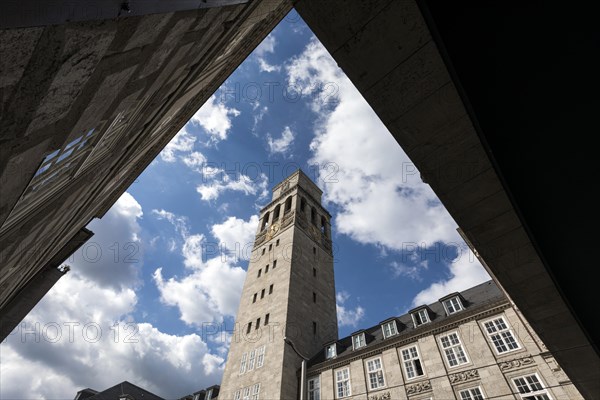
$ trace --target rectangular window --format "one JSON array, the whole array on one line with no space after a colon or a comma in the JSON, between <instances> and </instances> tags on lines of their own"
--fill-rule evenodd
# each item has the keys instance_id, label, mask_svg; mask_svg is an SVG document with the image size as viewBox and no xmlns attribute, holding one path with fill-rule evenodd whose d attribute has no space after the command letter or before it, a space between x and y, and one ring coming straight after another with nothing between
<instances>
[{"instance_id":1,"label":"rectangular window","mask_svg":"<svg viewBox=\"0 0 600 400\"><path fill-rule=\"evenodd\" d=\"M462 310L463 309L462 304L458 296L451 298L444 301L443 304L447 313L447 315L450 315Z\"/></svg>"},{"instance_id":2,"label":"rectangular window","mask_svg":"<svg viewBox=\"0 0 600 400\"><path fill-rule=\"evenodd\" d=\"M256 292L253 296L253 303L255 303L257 299L257 294Z\"/></svg>"},{"instance_id":3,"label":"rectangular window","mask_svg":"<svg viewBox=\"0 0 600 400\"><path fill-rule=\"evenodd\" d=\"M261 383L257 383L253 385L252 391L252 395L251 400L259 400L260 384Z\"/></svg>"},{"instance_id":4,"label":"rectangular window","mask_svg":"<svg viewBox=\"0 0 600 400\"><path fill-rule=\"evenodd\" d=\"M320 377L316 377L308 379L308 400L320 400Z\"/></svg>"},{"instance_id":5,"label":"rectangular window","mask_svg":"<svg viewBox=\"0 0 600 400\"><path fill-rule=\"evenodd\" d=\"M551 398L547 391L544 387L537 374L529 375L513 379L513 382L517 389L522 399L529 400L550 400Z\"/></svg>"},{"instance_id":6,"label":"rectangular window","mask_svg":"<svg viewBox=\"0 0 600 400\"><path fill-rule=\"evenodd\" d=\"M273 269L275 269L277 264L277 260L273 260Z\"/></svg>"},{"instance_id":7,"label":"rectangular window","mask_svg":"<svg viewBox=\"0 0 600 400\"><path fill-rule=\"evenodd\" d=\"M313 277L316 277L317 276L317 272L316 268L313 268Z\"/></svg>"},{"instance_id":8,"label":"rectangular window","mask_svg":"<svg viewBox=\"0 0 600 400\"><path fill-rule=\"evenodd\" d=\"M484 400L484 397L479 387L473 387L475 388L470 388L459 392L460 398L460 400Z\"/></svg>"},{"instance_id":9,"label":"rectangular window","mask_svg":"<svg viewBox=\"0 0 600 400\"><path fill-rule=\"evenodd\" d=\"M266 248L263 248L262 251L262 255L264 255L266 250Z\"/></svg>"},{"instance_id":10,"label":"rectangular window","mask_svg":"<svg viewBox=\"0 0 600 400\"><path fill-rule=\"evenodd\" d=\"M275 285L271 284L269 288L269 294L272 294L273 292L273 286Z\"/></svg>"},{"instance_id":11,"label":"rectangular window","mask_svg":"<svg viewBox=\"0 0 600 400\"><path fill-rule=\"evenodd\" d=\"M255 364L256 350L252 350L249 355L247 370L248 371L250 371L254 369Z\"/></svg>"},{"instance_id":12,"label":"rectangular window","mask_svg":"<svg viewBox=\"0 0 600 400\"><path fill-rule=\"evenodd\" d=\"M264 364L265 352L266 346L264 345L258 348L258 354L256 363L256 367L257 369L262 367Z\"/></svg>"},{"instance_id":13,"label":"rectangular window","mask_svg":"<svg viewBox=\"0 0 600 400\"><path fill-rule=\"evenodd\" d=\"M269 244L269 251L273 250L272 249L272 244Z\"/></svg>"},{"instance_id":14,"label":"rectangular window","mask_svg":"<svg viewBox=\"0 0 600 400\"><path fill-rule=\"evenodd\" d=\"M317 295L314 291L313 293L313 303L316 303L317 299Z\"/></svg>"},{"instance_id":15,"label":"rectangular window","mask_svg":"<svg viewBox=\"0 0 600 400\"><path fill-rule=\"evenodd\" d=\"M278 238L276 241L276 247L279 246L280 241Z\"/></svg>"},{"instance_id":16,"label":"rectangular window","mask_svg":"<svg viewBox=\"0 0 600 400\"><path fill-rule=\"evenodd\" d=\"M367 361L367 368L370 388L372 390L381 388L385 387L382 363L381 358L378 358Z\"/></svg>"},{"instance_id":17,"label":"rectangular window","mask_svg":"<svg viewBox=\"0 0 600 400\"><path fill-rule=\"evenodd\" d=\"M250 387L247 387L243 389L243 396L242 400L250 400Z\"/></svg>"},{"instance_id":18,"label":"rectangular window","mask_svg":"<svg viewBox=\"0 0 600 400\"><path fill-rule=\"evenodd\" d=\"M428 309L422 309L412 314L415 323L415 327L419 326L426 323L430 322L429 316L427 310Z\"/></svg>"},{"instance_id":19,"label":"rectangular window","mask_svg":"<svg viewBox=\"0 0 600 400\"><path fill-rule=\"evenodd\" d=\"M247 332L246 332L248 335L251 331L252 326L252 322L249 322L247 326Z\"/></svg>"},{"instance_id":20,"label":"rectangular window","mask_svg":"<svg viewBox=\"0 0 600 400\"><path fill-rule=\"evenodd\" d=\"M510 330L503 317L499 317L483 323L488 334L495 347L498 354L509 352L520 348L520 346L516 340L511 330Z\"/></svg>"},{"instance_id":21,"label":"rectangular window","mask_svg":"<svg viewBox=\"0 0 600 400\"><path fill-rule=\"evenodd\" d=\"M396 335L398 333L396 323L395 321L391 321L382 325L382 327L384 338L388 338L388 337Z\"/></svg>"},{"instance_id":22,"label":"rectangular window","mask_svg":"<svg viewBox=\"0 0 600 400\"><path fill-rule=\"evenodd\" d=\"M329 359L336 357L336 345L334 344L327 346L325 352L326 350L326 358Z\"/></svg>"},{"instance_id":23,"label":"rectangular window","mask_svg":"<svg viewBox=\"0 0 600 400\"><path fill-rule=\"evenodd\" d=\"M412 379L424 375L417 347L414 346L401 350L403 365L407 379Z\"/></svg>"},{"instance_id":24,"label":"rectangular window","mask_svg":"<svg viewBox=\"0 0 600 400\"><path fill-rule=\"evenodd\" d=\"M257 276L258 277L260 277L262 273L262 269L259 269Z\"/></svg>"},{"instance_id":25,"label":"rectangular window","mask_svg":"<svg viewBox=\"0 0 600 400\"><path fill-rule=\"evenodd\" d=\"M242 356L240 364L240 370L239 374L241 375L245 373L246 371L247 353L244 353Z\"/></svg>"},{"instance_id":26,"label":"rectangular window","mask_svg":"<svg viewBox=\"0 0 600 400\"><path fill-rule=\"evenodd\" d=\"M313 254L316 255L316 247L313 247Z\"/></svg>"},{"instance_id":27,"label":"rectangular window","mask_svg":"<svg viewBox=\"0 0 600 400\"><path fill-rule=\"evenodd\" d=\"M355 350L364 347L366 344L365 337L364 333L361 333L354 336L353 337L353 349Z\"/></svg>"},{"instance_id":28,"label":"rectangular window","mask_svg":"<svg viewBox=\"0 0 600 400\"><path fill-rule=\"evenodd\" d=\"M265 274L268 273L269 269L269 264L267 264L265 268Z\"/></svg>"},{"instance_id":29,"label":"rectangular window","mask_svg":"<svg viewBox=\"0 0 600 400\"><path fill-rule=\"evenodd\" d=\"M351 395L351 391L350 380L349 370L350 369L346 368L341 370L336 371L336 378L337 398L342 398L347 397Z\"/></svg>"},{"instance_id":30,"label":"rectangular window","mask_svg":"<svg viewBox=\"0 0 600 400\"><path fill-rule=\"evenodd\" d=\"M317 322L313 321L312 326L313 324L313 335L316 335L317 333Z\"/></svg>"},{"instance_id":31,"label":"rectangular window","mask_svg":"<svg viewBox=\"0 0 600 400\"><path fill-rule=\"evenodd\" d=\"M205 399L206 400L211 400L212 398L213 389L209 389L206 394Z\"/></svg>"},{"instance_id":32,"label":"rectangular window","mask_svg":"<svg viewBox=\"0 0 600 400\"><path fill-rule=\"evenodd\" d=\"M259 330L261 318L259 317L258 319L257 317L255 329L257 330L258 328Z\"/></svg>"},{"instance_id":33,"label":"rectangular window","mask_svg":"<svg viewBox=\"0 0 600 400\"><path fill-rule=\"evenodd\" d=\"M468 362L467 358L457 333L451 333L440 338L441 343L449 366L452 367L464 364Z\"/></svg>"},{"instance_id":34,"label":"rectangular window","mask_svg":"<svg viewBox=\"0 0 600 400\"><path fill-rule=\"evenodd\" d=\"M270 314L266 314L265 317L264 326L265 324L265 326L269 324L269 320Z\"/></svg>"},{"instance_id":35,"label":"rectangular window","mask_svg":"<svg viewBox=\"0 0 600 400\"><path fill-rule=\"evenodd\" d=\"M265 289L262 289L261 292L261 299L263 299L265 295Z\"/></svg>"},{"instance_id":36,"label":"rectangular window","mask_svg":"<svg viewBox=\"0 0 600 400\"><path fill-rule=\"evenodd\" d=\"M234 400L241 400L241 391L239 390L235 392L234 396Z\"/></svg>"}]
</instances>

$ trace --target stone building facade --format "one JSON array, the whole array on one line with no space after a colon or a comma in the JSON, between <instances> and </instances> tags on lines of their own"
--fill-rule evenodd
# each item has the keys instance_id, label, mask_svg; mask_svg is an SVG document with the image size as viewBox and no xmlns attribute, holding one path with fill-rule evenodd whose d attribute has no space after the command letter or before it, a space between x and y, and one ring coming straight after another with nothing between
<instances>
[{"instance_id":1,"label":"stone building facade","mask_svg":"<svg viewBox=\"0 0 600 400\"><path fill-rule=\"evenodd\" d=\"M459 293L448 294L432 304L420 306L401 316L390 318L373 327L361 330L338 340L333 260L329 213L321 206L321 190L300 170L273 188L273 201L261 210L260 221L249 265L219 396L225 400L298 399L300 386L304 384L305 399L314 400L336 399L479 400L487 399L576 400L582 397L519 311L496 283L489 281ZM309 362L303 384L300 369L302 358Z\"/></svg>"},{"instance_id":2,"label":"stone building facade","mask_svg":"<svg viewBox=\"0 0 600 400\"><path fill-rule=\"evenodd\" d=\"M486 399L574 400L583 398L521 314L493 281L489 281L462 292L449 294L435 303L419 307L402 316L388 319L373 327L358 331L349 336L325 345L311 360L308 370L308 400L338 399L342 398L378 400L394 399L429 400L435 399L480 400Z\"/></svg>"}]
</instances>

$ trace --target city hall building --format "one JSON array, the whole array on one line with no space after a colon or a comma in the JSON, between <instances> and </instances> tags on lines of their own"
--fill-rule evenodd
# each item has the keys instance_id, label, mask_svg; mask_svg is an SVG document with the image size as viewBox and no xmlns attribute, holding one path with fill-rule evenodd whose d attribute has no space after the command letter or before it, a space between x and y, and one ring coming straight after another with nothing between
<instances>
[{"instance_id":1,"label":"city hall building","mask_svg":"<svg viewBox=\"0 0 600 400\"><path fill-rule=\"evenodd\" d=\"M494 282L489 281L459 293L449 293L434 303L420 306L403 315L382 321L378 325L359 330L344 338L338 338L330 215L321 204L321 190L300 170L273 188L273 201L261 210L258 230L236 320L236 324L218 398L240 400L279 399L364 399L373 400L406 399L414 400L437 399L478 400L487 399L570 400L583 398L513 303Z\"/></svg>"}]
</instances>

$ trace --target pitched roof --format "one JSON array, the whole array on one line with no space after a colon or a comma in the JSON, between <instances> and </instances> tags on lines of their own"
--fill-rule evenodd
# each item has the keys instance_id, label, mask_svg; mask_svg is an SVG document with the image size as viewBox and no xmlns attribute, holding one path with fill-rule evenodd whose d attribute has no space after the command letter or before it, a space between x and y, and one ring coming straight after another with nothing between
<instances>
[{"instance_id":1,"label":"pitched roof","mask_svg":"<svg viewBox=\"0 0 600 400\"><path fill-rule=\"evenodd\" d=\"M123 382L87 398L86 400L119 400L120 396L124 394L130 395L136 400L164 400L164 399L146 390L127 381L123 381Z\"/></svg>"},{"instance_id":2,"label":"pitched roof","mask_svg":"<svg viewBox=\"0 0 600 400\"><path fill-rule=\"evenodd\" d=\"M447 316L443 305L440 301L427 305L422 305L415 308L407 313L400 316L389 318L372 327L362 330L357 331L351 335L326 344L337 343L337 355L334 360L339 361L354 354L358 351L366 350L376 345L385 341L401 337L409 337L412 335L428 329L434 324L443 323L446 321L450 322L456 318L460 318L460 312ZM455 294L460 296L466 311L500 301L507 300L503 293L495 283L491 280ZM428 313L432 322L415 327L410 312L423 308L425 306L432 312ZM381 324L392 320L396 320L398 334L384 339ZM366 335L366 347L356 351L352 348L352 335L364 331ZM307 366L311 367L323 363L331 361L326 359L324 350L321 350L310 359ZM446 299L450 296L446 295L440 299Z\"/></svg>"}]
</instances>

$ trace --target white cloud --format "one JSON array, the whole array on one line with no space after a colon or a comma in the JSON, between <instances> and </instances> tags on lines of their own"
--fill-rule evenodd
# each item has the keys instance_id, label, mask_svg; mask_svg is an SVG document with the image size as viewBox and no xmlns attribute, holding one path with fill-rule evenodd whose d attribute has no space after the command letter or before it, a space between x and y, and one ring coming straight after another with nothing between
<instances>
[{"instance_id":1,"label":"white cloud","mask_svg":"<svg viewBox=\"0 0 600 400\"><path fill-rule=\"evenodd\" d=\"M153 275L154 281L160 293L160 299L164 304L175 307L179 310L181 320L187 324L201 327L203 323L221 322L224 316L235 316L246 274L244 270L235 264L242 258L247 258L244 252L244 244L251 242L258 223L258 216L253 216L247 221L234 217L227 217L223 223L212 225L211 230L212 234L220 243L208 242L203 234L190 234L188 219L164 210L153 210L153 214L160 216L174 224L182 234L183 242L181 254L188 273L182 277L173 276L169 278L164 277L162 268L156 269ZM233 256L228 253L222 253L223 249L218 243L234 250ZM241 244L236 250L235 242Z\"/></svg>"},{"instance_id":2,"label":"white cloud","mask_svg":"<svg viewBox=\"0 0 600 400\"><path fill-rule=\"evenodd\" d=\"M194 124L202 126L209 137L208 141L205 143L208 145L215 144L226 139L232 126L231 117L236 117L240 115L240 111L234 108L228 108L225 104L218 102L215 95L212 95L207 101L194 115L190 121Z\"/></svg>"},{"instance_id":3,"label":"white cloud","mask_svg":"<svg viewBox=\"0 0 600 400\"><path fill-rule=\"evenodd\" d=\"M254 136L258 136L257 130L258 124L262 121L264 117L268 112L268 106L263 106L259 111L258 108L258 102L254 108L253 123L252 131L251 131Z\"/></svg>"},{"instance_id":4,"label":"white cloud","mask_svg":"<svg viewBox=\"0 0 600 400\"><path fill-rule=\"evenodd\" d=\"M220 246L222 246L227 253L233 252L234 255L244 259L248 259L250 255L255 235L258 225L258 216L254 215L247 221L234 217L229 217L221 224L217 224L213 225L211 231L213 235L219 242Z\"/></svg>"},{"instance_id":5,"label":"white cloud","mask_svg":"<svg viewBox=\"0 0 600 400\"><path fill-rule=\"evenodd\" d=\"M278 72L282 69L280 65L274 65L270 64L263 58L258 58L259 66L260 71L269 73L272 72Z\"/></svg>"},{"instance_id":6,"label":"white cloud","mask_svg":"<svg viewBox=\"0 0 600 400\"><path fill-rule=\"evenodd\" d=\"M276 40L274 35L273 34L269 34L256 48L254 51L255 54L259 56L263 56L267 53L274 53L276 44Z\"/></svg>"},{"instance_id":7,"label":"white cloud","mask_svg":"<svg viewBox=\"0 0 600 400\"><path fill-rule=\"evenodd\" d=\"M138 301L135 290L117 281L124 279L114 269L104 273L113 275L112 282L103 282L99 271L92 272L80 266L76 260L70 272L60 280L25 318L26 331L18 327L0 346L2 361L0 368L0 398L72 398L77 391L87 387L103 390L123 380L134 382L165 398L177 398L220 381L224 359L221 353L211 353L206 343L196 334L178 336L165 333L148 323L139 323L136 330L133 317ZM135 221L142 216L142 209L131 195L125 194L101 221L95 223L96 232L107 230L114 235L130 238L139 234ZM216 302L217 309L230 310L230 305ZM125 274L125 281L131 278L129 274ZM106 268L99 264L97 269Z\"/></svg>"},{"instance_id":8,"label":"white cloud","mask_svg":"<svg viewBox=\"0 0 600 400\"><path fill-rule=\"evenodd\" d=\"M209 182L198 185L196 189L200 195L202 200L209 202L218 199L220 195L227 191L241 192L246 195L258 195L260 199L265 198L268 194L267 185L268 187L268 177L263 173L259 174L255 179L241 173L238 173L233 177L221 170L215 170L204 174L204 180Z\"/></svg>"},{"instance_id":9,"label":"white cloud","mask_svg":"<svg viewBox=\"0 0 600 400\"><path fill-rule=\"evenodd\" d=\"M259 67L260 71L265 72L277 72L281 70L281 65L273 65L267 62L265 58L266 54L270 53L271 54L275 53L276 40L274 34L269 34L254 51Z\"/></svg>"},{"instance_id":10,"label":"white cloud","mask_svg":"<svg viewBox=\"0 0 600 400\"><path fill-rule=\"evenodd\" d=\"M314 38L302 53L286 66L289 81L299 87L304 88L303 94L312 96L311 108L319 115L315 124L315 136L311 144L312 158L308 164L319 164L324 185L324 198L326 202L336 204L340 209L334 221L337 232L348 236L361 243L372 244L396 251L403 251L417 243L420 248L429 248L440 242L449 244L463 243L456 231L456 224L428 185L422 182L418 171L368 104L320 43ZM477 261L467 268L462 263L449 265L454 278L430 287L424 294L460 286L464 282L478 282L488 276ZM417 276L417 271L408 266L397 265L394 273ZM465 271L478 278L472 279L464 276Z\"/></svg>"},{"instance_id":11,"label":"white cloud","mask_svg":"<svg viewBox=\"0 0 600 400\"><path fill-rule=\"evenodd\" d=\"M168 221L183 238L187 237L189 233L189 223L188 218L184 216L180 216L168 211L162 209L158 210L154 209L151 213L159 219Z\"/></svg>"},{"instance_id":12,"label":"white cloud","mask_svg":"<svg viewBox=\"0 0 600 400\"><path fill-rule=\"evenodd\" d=\"M177 158L178 153L188 152L192 150L195 142L196 138L187 131L185 126L183 129L181 129L165 147L160 154L161 159L166 162L171 163L175 162Z\"/></svg>"},{"instance_id":13,"label":"white cloud","mask_svg":"<svg viewBox=\"0 0 600 400\"><path fill-rule=\"evenodd\" d=\"M281 137L274 139L272 137L269 133L267 136L267 141L269 148L270 154L281 153L279 154L284 154L288 152L295 138L295 133L291 130L289 126L286 126L282 132Z\"/></svg>"},{"instance_id":14,"label":"white cloud","mask_svg":"<svg viewBox=\"0 0 600 400\"><path fill-rule=\"evenodd\" d=\"M101 220L94 220L87 227L96 234L64 262L70 265L72 270L93 281L98 285L116 288L125 287L135 287L139 282L139 276L142 270L143 248L139 235L141 229L138 222L143 215L142 206L126 191Z\"/></svg>"},{"instance_id":15,"label":"white cloud","mask_svg":"<svg viewBox=\"0 0 600 400\"><path fill-rule=\"evenodd\" d=\"M434 283L416 295L413 301L413 305L417 306L434 302L449 293L462 291L469 288L486 281L490 278L470 249L466 246L462 246L459 250L459 256L449 264L451 276L448 280L444 280Z\"/></svg>"},{"instance_id":16,"label":"white cloud","mask_svg":"<svg viewBox=\"0 0 600 400\"><path fill-rule=\"evenodd\" d=\"M404 263L393 261L390 264L394 277L407 277L414 280L418 281L422 281L422 275L421 277L422 270L427 269L428 265L427 260L422 262L415 265L411 265Z\"/></svg>"},{"instance_id":17,"label":"white cloud","mask_svg":"<svg viewBox=\"0 0 600 400\"><path fill-rule=\"evenodd\" d=\"M360 306L358 306L353 309L343 305L351 297L348 293L344 291L336 293L336 303L338 323L339 327L349 326L356 327L363 318L365 314L365 310Z\"/></svg>"},{"instance_id":18,"label":"white cloud","mask_svg":"<svg viewBox=\"0 0 600 400\"><path fill-rule=\"evenodd\" d=\"M195 151L185 155L182 159L185 165L186 165L191 168L196 170L200 170L201 167L204 166L207 160L205 156L202 153Z\"/></svg>"}]
</instances>

